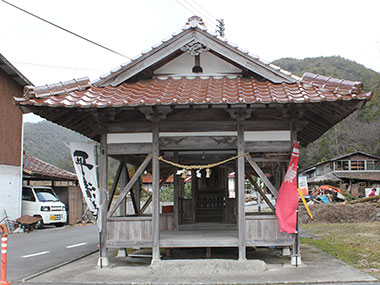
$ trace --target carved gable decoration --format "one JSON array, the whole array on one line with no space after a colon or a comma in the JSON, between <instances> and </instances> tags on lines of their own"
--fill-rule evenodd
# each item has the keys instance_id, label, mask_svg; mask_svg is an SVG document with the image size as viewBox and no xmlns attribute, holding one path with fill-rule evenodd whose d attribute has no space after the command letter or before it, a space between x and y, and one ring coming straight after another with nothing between
<instances>
[{"instance_id":1,"label":"carved gable decoration","mask_svg":"<svg viewBox=\"0 0 380 285\"><path fill-rule=\"evenodd\" d=\"M212 74L221 74L225 75L234 74L242 74L242 72L250 72L274 83L293 83L299 80L298 77L278 67L250 54L236 45L228 42L226 39L208 32L201 18L193 15L188 21L183 29L179 32L173 34L170 38L162 40L162 42L153 46L149 50L142 52L141 56L137 57L106 74L94 82L95 86L104 87L108 85L115 86L119 85L132 78L141 79L151 79L158 69L173 62L185 54L192 56L196 60L192 60L191 66L186 68L180 68L174 67L174 70L180 70L179 74L184 75L182 70L186 70L191 75L203 75L211 71ZM205 56L211 54L218 63L214 64ZM166 74L175 74L172 67ZM215 66L209 68L210 64ZM222 66L221 71L217 69Z\"/></svg>"},{"instance_id":2,"label":"carved gable decoration","mask_svg":"<svg viewBox=\"0 0 380 285\"><path fill-rule=\"evenodd\" d=\"M193 56L197 56L204 52L210 51L209 50L209 48L204 45L200 43L195 40L192 41L181 48L181 51L187 52Z\"/></svg>"}]
</instances>

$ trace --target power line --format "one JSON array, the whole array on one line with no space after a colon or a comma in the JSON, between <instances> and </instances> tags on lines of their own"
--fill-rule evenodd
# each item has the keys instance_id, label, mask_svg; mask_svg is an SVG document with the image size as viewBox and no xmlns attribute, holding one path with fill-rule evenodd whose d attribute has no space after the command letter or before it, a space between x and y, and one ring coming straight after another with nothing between
<instances>
[{"instance_id":1,"label":"power line","mask_svg":"<svg viewBox=\"0 0 380 285\"><path fill-rule=\"evenodd\" d=\"M208 14L208 17L209 15L211 20L212 18L214 22L217 18L210 13L200 5L194 0L189 0L192 2L207 14Z\"/></svg>"},{"instance_id":2,"label":"power line","mask_svg":"<svg viewBox=\"0 0 380 285\"><path fill-rule=\"evenodd\" d=\"M200 14L203 18L203 20L208 21L210 21L212 24L214 21L214 19L210 20L209 17L204 14L198 9L189 3L187 0L183 0L184 2Z\"/></svg>"},{"instance_id":3,"label":"power line","mask_svg":"<svg viewBox=\"0 0 380 285\"><path fill-rule=\"evenodd\" d=\"M21 62L14 61L13 63L18 64L25 65L38 66L36 67L51 68L61 69L74 70L92 71L103 71L104 69L99 68L95 69L85 68L79 68L73 67L61 66L51 65L39 64L35 63Z\"/></svg>"},{"instance_id":4,"label":"power line","mask_svg":"<svg viewBox=\"0 0 380 285\"><path fill-rule=\"evenodd\" d=\"M178 0L174 0L193 15L198 14L193 12L195 11L191 10ZM214 26L214 24L207 23L210 24L208 25ZM185 1L187 5L188 4L190 7L191 5ZM205 20L207 20L206 18Z\"/></svg>"},{"instance_id":5,"label":"power line","mask_svg":"<svg viewBox=\"0 0 380 285\"><path fill-rule=\"evenodd\" d=\"M126 58L131 59L131 58L127 56L113 50L95 42L84 37L79 35L79 34L72 32L71 31L60 26L51 22L40 17L17 6L11 3L4 0L0 0L7 4L19 10L36 18L55 27L73 35L82 39L95 45L118 55Z\"/></svg>"},{"instance_id":6,"label":"power line","mask_svg":"<svg viewBox=\"0 0 380 285\"><path fill-rule=\"evenodd\" d=\"M205 14L198 9L192 5L186 0L183 0L185 4L186 3L189 6L198 13L195 13L202 17L203 21L212 27L213 27L217 24L214 23L214 20L210 20Z\"/></svg>"}]
</instances>

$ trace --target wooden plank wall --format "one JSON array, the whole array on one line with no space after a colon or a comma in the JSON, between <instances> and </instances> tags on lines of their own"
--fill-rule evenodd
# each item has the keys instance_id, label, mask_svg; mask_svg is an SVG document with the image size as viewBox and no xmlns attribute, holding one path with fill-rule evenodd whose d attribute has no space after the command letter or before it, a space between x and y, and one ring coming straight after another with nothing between
<instances>
[{"instance_id":1,"label":"wooden plank wall","mask_svg":"<svg viewBox=\"0 0 380 285\"><path fill-rule=\"evenodd\" d=\"M112 218L107 221L107 236L106 241L107 247L119 247L136 246L152 246L152 217L123 217L119 218Z\"/></svg>"},{"instance_id":2,"label":"wooden plank wall","mask_svg":"<svg viewBox=\"0 0 380 285\"><path fill-rule=\"evenodd\" d=\"M22 87L21 87L7 74L2 70L0 70L0 147L0 164L3 164L17 166L21 166L22 153L21 155L22 147L22 113L19 107L14 104L13 97L22 97L23 93Z\"/></svg>"},{"instance_id":3,"label":"wooden plank wall","mask_svg":"<svg viewBox=\"0 0 380 285\"><path fill-rule=\"evenodd\" d=\"M68 189L68 196L69 212L68 214L69 218L68 223L71 224L75 224L79 221L81 220L83 212L83 205L82 194L81 189L77 186L69 186Z\"/></svg>"},{"instance_id":4,"label":"wooden plank wall","mask_svg":"<svg viewBox=\"0 0 380 285\"><path fill-rule=\"evenodd\" d=\"M271 246L292 245L293 240L293 236L289 234L279 232L279 227L277 219L275 215L254 215L245 217L246 235L246 242L248 246Z\"/></svg>"},{"instance_id":5,"label":"wooden plank wall","mask_svg":"<svg viewBox=\"0 0 380 285\"><path fill-rule=\"evenodd\" d=\"M174 217L173 213L164 213L160 215L160 231L174 231L175 227L174 226Z\"/></svg>"}]
</instances>

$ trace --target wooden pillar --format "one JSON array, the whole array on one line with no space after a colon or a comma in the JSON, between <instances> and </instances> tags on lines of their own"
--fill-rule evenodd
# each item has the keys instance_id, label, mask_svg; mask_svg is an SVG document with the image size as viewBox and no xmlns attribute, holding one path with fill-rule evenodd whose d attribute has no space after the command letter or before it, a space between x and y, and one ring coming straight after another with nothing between
<instances>
[{"instance_id":1,"label":"wooden pillar","mask_svg":"<svg viewBox=\"0 0 380 285\"><path fill-rule=\"evenodd\" d=\"M178 231L179 227L180 214L179 205L179 181L180 177L177 175L176 174L176 170L174 173L174 177L173 181L174 183L173 188L174 186L173 193L173 204L174 202L173 209L173 215L174 230L177 231ZM178 162L178 152L174 152L174 161L177 162Z\"/></svg>"},{"instance_id":2,"label":"wooden pillar","mask_svg":"<svg viewBox=\"0 0 380 285\"><path fill-rule=\"evenodd\" d=\"M152 121L152 153L155 157L153 157L152 164L152 198L152 222L153 226L152 233L153 237L152 256L152 262L160 260L160 231L159 233L160 225L160 202L159 198L160 194L160 180L159 159L155 158L159 156L159 120L157 119Z\"/></svg>"},{"instance_id":3,"label":"wooden pillar","mask_svg":"<svg viewBox=\"0 0 380 285\"><path fill-rule=\"evenodd\" d=\"M177 231L178 231L179 227L180 213L180 208L179 201L180 203L179 194L179 185L180 187L179 180L181 179L180 176L175 173L174 176L174 183L173 196L174 204L173 208L174 230Z\"/></svg>"},{"instance_id":4,"label":"wooden pillar","mask_svg":"<svg viewBox=\"0 0 380 285\"><path fill-rule=\"evenodd\" d=\"M238 182L238 190L237 188L238 196L238 225L239 247L239 260L245 260L246 258L245 230L245 198L244 191L245 169L245 158L242 156L238 158L237 176ZM237 125L237 149L238 155L244 155L244 128L242 120L238 120Z\"/></svg>"},{"instance_id":5,"label":"wooden pillar","mask_svg":"<svg viewBox=\"0 0 380 285\"><path fill-rule=\"evenodd\" d=\"M98 223L100 220L100 255L98 265L102 266L108 266L109 262L108 261L106 244L107 226L107 214L108 196L107 183L108 179L107 175L108 171L107 140L107 134L103 133L100 138L101 146L100 146L99 169L99 177L100 199L100 207L99 212L100 218L99 216Z\"/></svg>"},{"instance_id":6,"label":"wooden pillar","mask_svg":"<svg viewBox=\"0 0 380 285\"><path fill-rule=\"evenodd\" d=\"M192 198L192 223L195 223L196 219L196 195L198 191L198 179L196 175L196 170L191 170L191 180Z\"/></svg>"}]
</instances>

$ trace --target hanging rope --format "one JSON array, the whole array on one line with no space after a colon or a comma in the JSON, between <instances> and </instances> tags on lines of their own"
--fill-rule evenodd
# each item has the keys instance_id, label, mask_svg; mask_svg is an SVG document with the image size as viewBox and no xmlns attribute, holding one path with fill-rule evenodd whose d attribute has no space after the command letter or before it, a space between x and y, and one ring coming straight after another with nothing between
<instances>
[{"instance_id":1,"label":"hanging rope","mask_svg":"<svg viewBox=\"0 0 380 285\"><path fill-rule=\"evenodd\" d=\"M234 160L238 158L243 157L249 154L248 152L240 155L235 156L224 160L222 161L210 164L202 165L185 165L173 162L165 159L161 156L159 156L159 157L152 154L149 155L161 161L171 165L178 168L188 170L194 170L209 169L226 163L230 161Z\"/></svg>"}]
</instances>

